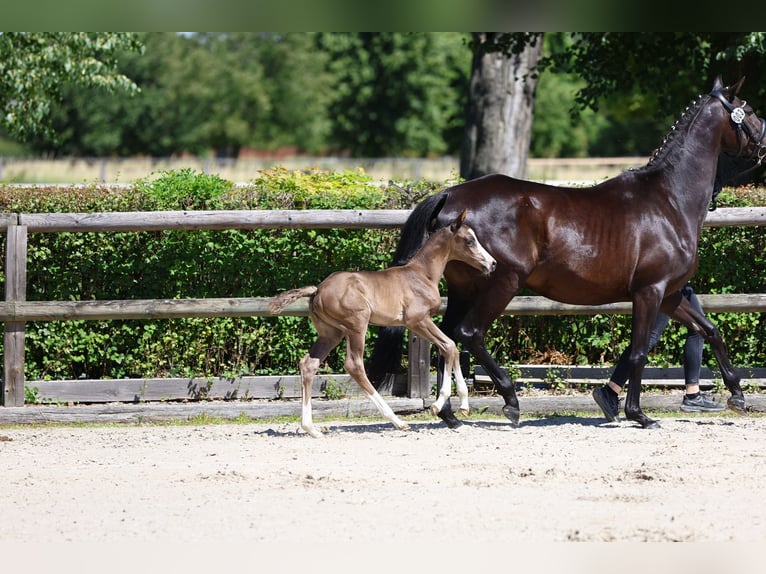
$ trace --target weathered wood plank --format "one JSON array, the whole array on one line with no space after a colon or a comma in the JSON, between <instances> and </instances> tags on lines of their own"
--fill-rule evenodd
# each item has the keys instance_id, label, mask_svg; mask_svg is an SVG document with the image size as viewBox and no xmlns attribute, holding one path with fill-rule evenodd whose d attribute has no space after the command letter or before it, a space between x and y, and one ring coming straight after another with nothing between
<instances>
[{"instance_id":1,"label":"weathered wood plank","mask_svg":"<svg viewBox=\"0 0 766 574\"><path fill-rule=\"evenodd\" d=\"M32 405L24 407L11 407L0 409L0 424L67 423L111 423L120 422L129 423L180 420L187 420L203 415L228 419L235 419L243 416L258 420L289 416L300 417L302 403L298 400L280 400L276 401L204 401L189 403L102 404L69 406L48 406ZM314 419L380 416L376 408L366 397L362 399L353 398L338 400L317 400L312 403ZM423 408L423 399L384 397L393 411L400 414L421 412Z\"/></svg>"},{"instance_id":2,"label":"weathered wood plank","mask_svg":"<svg viewBox=\"0 0 766 574\"><path fill-rule=\"evenodd\" d=\"M101 213L39 213L18 215L19 224L27 226L32 233L69 232L114 232L205 229L210 230L241 229L318 228L381 228L400 227L405 221L411 210L222 210L216 211L105 212ZM743 207L739 208L720 208L707 214L704 226L726 226L731 225L754 226L766 225L766 207ZM17 216L10 214L9 219Z\"/></svg>"},{"instance_id":3,"label":"weathered wood plank","mask_svg":"<svg viewBox=\"0 0 766 574\"><path fill-rule=\"evenodd\" d=\"M24 404L25 398L24 388L25 380L24 368L25 356L25 322L7 322L4 327L4 344L3 353L4 367L0 403L5 406L20 406ZM28 236L26 226L12 225L7 228L5 270L6 275L5 288L5 301L11 305L17 302L23 302L26 298L27 262L27 250Z\"/></svg>"},{"instance_id":4,"label":"weathered wood plank","mask_svg":"<svg viewBox=\"0 0 766 574\"><path fill-rule=\"evenodd\" d=\"M269 310L270 296L249 298L228 298L140 300L82 301L12 301L0 302L0 321L106 320L113 319L149 319L195 317L228 317L277 316ZM596 313L611 314L629 314L633 311L631 303L625 302L597 306L564 304L541 296L520 296L513 299L503 313L507 315L587 315ZM697 294L705 312L766 312L766 294ZM279 315L304 316L308 314L307 300L303 299L288 305ZM438 313L443 314L448 300L444 297Z\"/></svg>"},{"instance_id":5,"label":"weathered wood plank","mask_svg":"<svg viewBox=\"0 0 766 574\"><path fill-rule=\"evenodd\" d=\"M9 213L0 213L0 231L6 231L9 226L18 225L18 215Z\"/></svg>"},{"instance_id":6,"label":"weathered wood plank","mask_svg":"<svg viewBox=\"0 0 766 574\"><path fill-rule=\"evenodd\" d=\"M35 381L27 382L30 389L36 389L36 395L42 403L60 403L138 402L153 401L221 399L219 400L301 398L300 376L245 376L233 378L171 378ZM338 385L337 391L348 397L365 396L348 374L317 375L312 391L312 397L323 397L328 384Z\"/></svg>"},{"instance_id":7,"label":"weathered wood plank","mask_svg":"<svg viewBox=\"0 0 766 574\"><path fill-rule=\"evenodd\" d=\"M61 232L118 232L173 230L195 230L313 228L385 228L402 226L410 210L382 210L236 210L202 211L118 212L108 213L49 213L21 214L18 221L29 227L30 232L40 233Z\"/></svg>"}]
</instances>

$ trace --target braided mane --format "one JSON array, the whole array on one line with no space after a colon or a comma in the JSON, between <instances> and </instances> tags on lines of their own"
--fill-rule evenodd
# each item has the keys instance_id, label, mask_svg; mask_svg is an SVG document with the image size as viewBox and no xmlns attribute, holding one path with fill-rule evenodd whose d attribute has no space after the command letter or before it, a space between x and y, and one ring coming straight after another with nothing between
<instances>
[{"instance_id":1,"label":"braided mane","mask_svg":"<svg viewBox=\"0 0 766 574\"><path fill-rule=\"evenodd\" d=\"M669 131L665 136L660 146L655 150L645 166L634 170L638 171L650 168L655 166L663 160L667 158L674 148L673 143L677 140L679 133L686 133L701 109L703 104L709 100L709 94L703 94L691 101L682 114L671 127Z\"/></svg>"}]
</instances>

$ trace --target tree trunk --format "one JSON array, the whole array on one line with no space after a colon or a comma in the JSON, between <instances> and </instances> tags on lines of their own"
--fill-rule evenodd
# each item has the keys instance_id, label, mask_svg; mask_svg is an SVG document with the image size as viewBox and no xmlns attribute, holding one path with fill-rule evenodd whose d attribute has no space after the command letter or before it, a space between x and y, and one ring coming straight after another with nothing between
<instances>
[{"instance_id":1,"label":"tree trunk","mask_svg":"<svg viewBox=\"0 0 766 574\"><path fill-rule=\"evenodd\" d=\"M490 51L486 49L487 42L493 43L499 33L474 33L475 46L466 115L465 133L461 154L460 175L467 180L492 173L502 173L523 179L526 175L526 164L529 148L534 107L534 100L537 78L528 74L536 65L542 52L542 37L537 37L518 54L509 54L502 51Z\"/></svg>"}]
</instances>

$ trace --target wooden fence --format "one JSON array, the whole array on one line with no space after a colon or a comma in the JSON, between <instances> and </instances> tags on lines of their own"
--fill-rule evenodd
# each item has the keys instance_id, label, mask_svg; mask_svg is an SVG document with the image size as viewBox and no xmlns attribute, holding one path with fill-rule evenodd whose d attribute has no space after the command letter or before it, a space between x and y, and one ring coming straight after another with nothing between
<instances>
[{"instance_id":1,"label":"wooden fence","mask_svg":"<svg viewBox=\"0 0 766 574\"><path fill-rule=\"evenodd\" d=\"M170 300L26 301L27 238L29 233L81 232L128 232L133 231L316 228L389 228L402 226L410 210L254 210L250 211L189 211L155 212L23 214L0 214L0 231L6 231L6 284L5 301L0 304L0 320L5 323L4 350L4 366L1 401L3 406L22 406L25 398L24 353L25 325L26 321L146 319L206 317L273 316L268 307L271 298L215 298ZM271 398L300 395L296 377L243 377L237 380L222 379L168 380L55 381L59 400L89 402L211 397L236 398ZM630 302L596 306L574 306L539 297L516 297L505 310L505 314L530 315L626 314L631 312ZM430 394L429 343L410 337L410 371L407 378L407 396L426 397ZM766 312L766 294L702 295L700 300L707 312ZM766 226L766 208L722 208L708 214L705 226ZM304 299L288 307L280 314L306 316L308 310ZM152 393L147 390L150 385L158 389ZM347 376L336 376L345 381Z\"/></svg>"}]
</instances>

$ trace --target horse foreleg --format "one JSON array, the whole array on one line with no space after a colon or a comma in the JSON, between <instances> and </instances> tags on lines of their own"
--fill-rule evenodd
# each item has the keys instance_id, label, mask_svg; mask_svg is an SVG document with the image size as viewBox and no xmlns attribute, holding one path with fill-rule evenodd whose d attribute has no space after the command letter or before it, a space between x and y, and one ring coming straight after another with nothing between
<instances>
[{"instance_id":1,"label":"horse foreleg","mask_svg":"<svg viewBox=\"0 0 766 574\"><path fill-rule=\"evenodd\" d=\"M409 425L400 419L380 395L369 380L366 374L363 361L364 339L364 332L360 334L353 334L347 335L347 357L344 365L346 370L352 377L375 406L384 418L388 419L398 430L409 430Z\"/></svg>"},{"instance_id":2,"label":"horse foreleg","mask_svg":"<svg viewBox=\"0 0 766 574\"><path fill-rule=\"evenodd\" d=\"M450 401L446 401L440 408L436 408L432 405L431 410L451 429L457 429L463 424L454 414ZM451 390L451 380L449 376L445 376L447 366L444 356L440 354L437 363L437 378L436 393L438 398L443 392L446 387L448 394Z\"/></svg>"},{"instance_id":3,"label":"horse foreleg","mask_svg":"<svg viewBox=\"0 0 766 574\"><path fill-rule=\"evenodd\" d=\"M519 424L520 414L519 403L514 383L487 350L485 342L485 333L494 320L501 315L506 306L519 290L518 276L510 276L501 283L492 283L493 292L463 293L460 289L460 283L451 284L448 280L448 303L442 324L443 330L470 352L478 364L482 365L493 382L498 393L504 400L503 413L515 427Z\"/></svg>"},{"instance_id":4,"label":"horse foreleg","mask_svg":"<svg viewBox=\"0 0 766 574\"><path fill-rule=\"evenodd\" d=\"M631 352L629 358L630 372L628 389L625 404L625 410L626 418L637 422L644 428L659 428L659 423L645 415L640 407L640 397L643 371L647 360L649 349L650 330L656 319L660 303L658 294L659 288L648 288L635 295L633 301L633 307L631 341Z\"/></svg>"}]
</instances>

